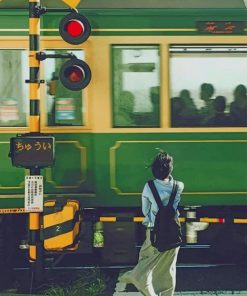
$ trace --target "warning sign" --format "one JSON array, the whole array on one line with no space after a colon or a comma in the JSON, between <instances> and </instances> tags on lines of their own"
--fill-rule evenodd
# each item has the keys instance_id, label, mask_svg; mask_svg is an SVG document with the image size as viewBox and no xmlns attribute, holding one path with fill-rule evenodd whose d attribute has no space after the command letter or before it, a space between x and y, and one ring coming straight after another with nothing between
<instances>
[{"instance_id":1,"label":"warning sign","mask_svg":"<svg viewBox=\"0 0 247 296\"><path fill-rule=\"evenodd\" d=\"M54 164L55 146L55 137L41 135L35 136L31 136L28 134L24 135L21 135L10 139L10 155L12 159L12 165L17 167L32 168L42 168L51 166Z\"/></svg>"},{"instance_id":2,"label":"warning sign","mask_svg":"<svg viewBox=\"0 0 247 296\"><path fill-rule=\"evenodd\" d=\"M25 179L25 211L30 212L42 212L43 210L43 176L26 176Z\"/></svg>"}]
</instances>

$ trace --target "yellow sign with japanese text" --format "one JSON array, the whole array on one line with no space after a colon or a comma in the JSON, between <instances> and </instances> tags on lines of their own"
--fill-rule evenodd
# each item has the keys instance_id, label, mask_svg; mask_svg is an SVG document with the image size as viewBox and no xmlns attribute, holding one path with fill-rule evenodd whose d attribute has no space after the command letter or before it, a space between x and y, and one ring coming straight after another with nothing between
<instances>
[{"instance_id":1,"label":"yellow sign with japanese text","mask_svg":"<svg viewBox=\"0 0 247 296\"><path fill-rule=\"evenodd\" d=\"M63 2L72 8L74 8L75 9L78 5L80 2L80 0L62 0Z\"/></svg>"}]
</instances>

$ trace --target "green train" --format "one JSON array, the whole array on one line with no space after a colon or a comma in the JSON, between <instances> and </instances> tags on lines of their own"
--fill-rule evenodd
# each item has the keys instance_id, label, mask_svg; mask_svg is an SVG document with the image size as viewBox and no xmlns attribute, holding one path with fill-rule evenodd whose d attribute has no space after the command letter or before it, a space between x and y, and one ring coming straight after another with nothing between
<instances>
[{"instance_id":1,"label":"green train","mask_svg":"<svg viewBox=\"0 0 247 296\"><path fill-rule=\"evenodd\" d=\"M44 180L44 200L72 199L80 201L83 219L80 248L76 251L82 254L100 254L97 260L111 264L134 262L138 258L134 247L142 241L141 220L141 193L145 182L152 177L148 168L158 148L167 151L175 158L174 178L185 182L185 189L181 200L180 218L183 226L185 246L210 245L214 256L225 255L225 259L233 251L239 261L246 260L247 184L247 16L246 2L241 0L203 0L174 1L164 0L143 1L139 0L113 1L83 0L77 7L80 14L86 16L91 26L91 36L81 45L70 45L59 36L59 23L66 13L62 11L45 13L41 18L40 51L50 54L72 53L89 64L92 75L91 82L84 90L70 91L62 85L58 74L64 59L47 59L41 63L41 77L45 82L40 85L40 132L55 136L55 165L41 170ZM0 1L0 152L1 157L0 170L0 253L1 258L7 258L6 253L26 238L28 229L26 221L28 216L24 209L25 176L30 175L27 169L13 167L9 158L10 138L30 132L29 121L29 85L24 81L29 78L28 58L29 52L28 1ZM66 8L65 4L60 0L44 1L41 5L48 8ZM93 242L95 233L103 231L105 246L98 249Z\"/></svg>"}]
</instances>

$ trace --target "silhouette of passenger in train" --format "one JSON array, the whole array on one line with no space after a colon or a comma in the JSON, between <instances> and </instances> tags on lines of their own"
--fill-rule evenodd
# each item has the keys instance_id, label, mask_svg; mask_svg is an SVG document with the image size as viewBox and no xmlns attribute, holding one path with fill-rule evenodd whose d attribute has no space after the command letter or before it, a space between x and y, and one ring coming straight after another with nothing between
<instances>
[{"instance_id":1,"label":"silhouette of passenger in train","mask_svg":"<svg viewBox=\"0 0 247 296\"><path fill-rule=\"evenodd\" d=\"M230 105L230 114L225 112L227 105L226 97L220 95L213 99L212 98L215 91L214 86L209 83L202 83L200 89L200 99L204 101L205 105L201 109L197 110L194 100L191 98L190 91L186 89L181 90L179 96L171 99L171 122L173 127L186 127L209 126L214 127L247 126L247 88L241 84L236 87L234 91L234 101Z\"/></svg>"},{"instance_id":2,"label":"silhouette of passenger in train","mask_svg":"<svg viewBox=\"0 0 247 296\"><path fill-rule=\"evenodd\" d=\"M197 111L197 109L194 103L194 101L191 97L190 91L186 89L182 89L184 90L181 90L179 96L182 98L186 105L189 109Z\"/></svg>"},{"instance_id":3,"label":"silhouette of passenger in train","mask_svg":"<svg viewBox=\"0 0 247 296\"><path fill-rule=\"evenodd\" d=\"M226 103L226 98L223 96L218 96L214 99L216 100L213 100L214 114L206 120L205 120L204 124L205 126L220 127L232 126L232 124L231 119L229 115L225 113Z\"/></svg>"},{"instance_id":4,"label":"silhouette of passenger in train","mask_svg":"<svg viewBox=\"0 0 247 296\"><path fill-rule=\"evenodd\" d=\"M213 85L209 83L202 83L200 89L200 99L204 101L205 105L199 110L199 114L201 119L201 125L205 125L204 124L208 119L209 118L213 116L215 110L213 104L213 99L210 98L213 96L215 90L214 89Z\"/></svg>"},{"instance_id":5,"label":"silhouette of passenger in train","mask_svg":"<svg viewBox=\"0 0 247 296\"><path fill-rule=\"evenodd\" d=\"M194 103L194 101L191 97L189 90L185 89L180 92L180 97L183 102L184 106L183 110L181 111L181 115L184 119L185 123L185 126L195 126L199 125L199 114L197 109Z\"/></svg>"},{"instance_id":6,"label":"silhouette of passenger in train","mask_svg":"<svg viewBox=\"0 0 247 296\"><path fill-rule=\"evenodd\" d=\"M180 92L180 97L175 97L171 99L171 106L172 114L171 118L172 126L177 127L189 127L198 126L199 124L199 116L198 111L191 96L189 91L185 89Z\"/></svg>"},{"instance_id":7,"label":"silhouette of passenger in train","mask_svg":"<svg viewBox=\"0 0 247 296\"><path fill-rule=\"evenodd\" d=\"M182 127L186 126L187 119L184 116L183 111L185 107L185 104L183 100L179 97L173 97L171 100L171 126L174 127Z\"/></svg>"},{"instance_id":8,"label":"silhouette of passenger in train","mask_svg":"<svg viewBox=\"0 0 247 296\"><path fill-rule=\"evenodd\" d=\"M120 127L136 126L133 118L133 114L135 102L134 103L135 100L134 95L129 91L122 91L119 96L118 105L118 110L115 116L115 126Z\"/></svg>"},{"instance_id":9,"label":"silhouette of passenger in train","mask_svg":"<svg viewBox=\"0 0 247 296\"><path fill-rule=\"evenodd\" d=\"M233 95L234 93L234 100L230 105L230 115L232 119L232 122L233 126L247 126L247 90L245 86L241 84L235 88Z\"/></svg>"}]
</instances>

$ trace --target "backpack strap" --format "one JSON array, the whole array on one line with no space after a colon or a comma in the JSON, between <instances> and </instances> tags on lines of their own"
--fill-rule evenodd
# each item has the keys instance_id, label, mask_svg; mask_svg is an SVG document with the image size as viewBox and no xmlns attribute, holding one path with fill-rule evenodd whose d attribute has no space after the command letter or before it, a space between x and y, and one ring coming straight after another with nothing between
<instances>
[{"instance_id":1,"label":"backpack strap","mask_svg":"<svg viewBox=\"0 0 247 296\"><path fill-rule=\"evenodd\" d=\"M154 181L149 179L148 184L152 192L153 196L154 197L157 204L160 210L163 206L161 199L157 190L154 184ZM174 203L175 197L177 193L178 187L176 179L175 181L174 179L172 191L171 193L167 207L172 207Z\"/></svg>"},{"instance_id":2,"label":"backpack strap","mask_svg":"<svg viewBox=\"0 0 247 296\"><path fill-rule=\"evenodd\" d=\"M177 181L175 180L174 179L172 191L171 193L167 207L168 207L172 208L174 203L175 198L177 193L178 187Z\"/></svg>"},{"instance_id":3,"label":"backpack strap","mask_svg":"<svg viewBox=\"0 0 247 296\"><path fill-rule=\"evenodd\" d=\"M157 204L160 210L163 206L161 199L157 190L154 184L154 182L155 181L151 180L147 182L149 183L148 184L152 192L153 196L154 197Z\"/></svg>"}]
</instances>

